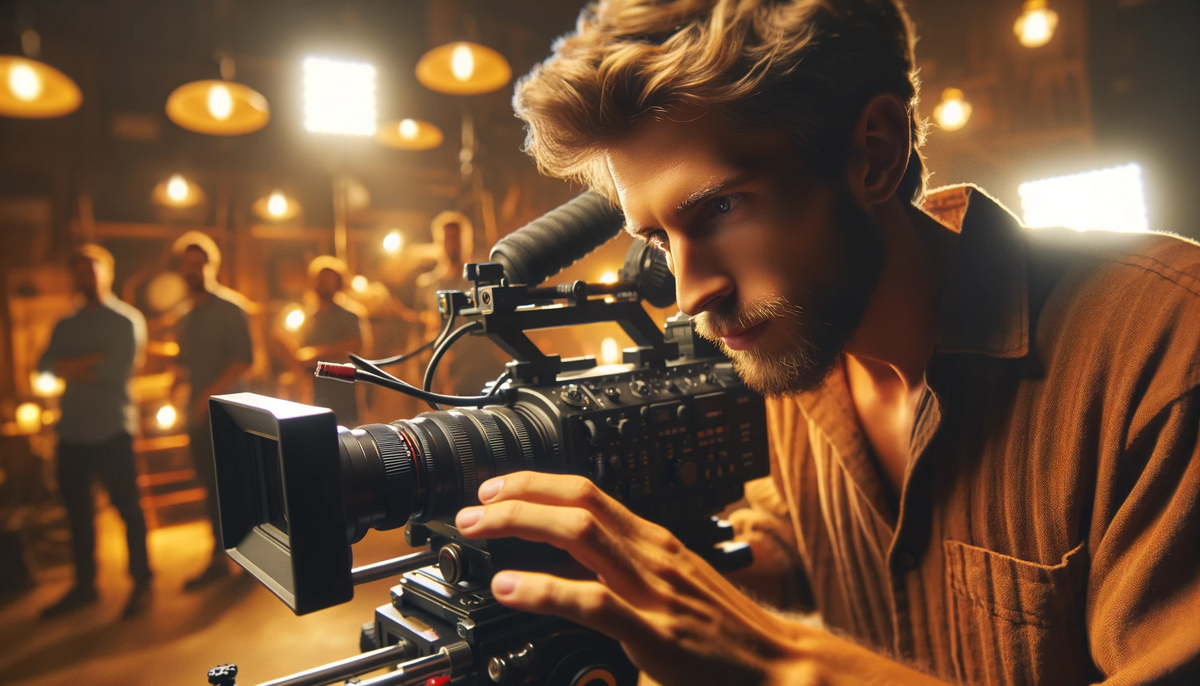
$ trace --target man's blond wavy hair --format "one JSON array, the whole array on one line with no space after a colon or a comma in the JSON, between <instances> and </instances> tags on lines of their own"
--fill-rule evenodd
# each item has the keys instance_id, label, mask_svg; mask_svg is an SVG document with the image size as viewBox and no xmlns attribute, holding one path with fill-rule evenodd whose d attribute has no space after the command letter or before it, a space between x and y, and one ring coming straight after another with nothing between
<instances>
[{"instance_id":1,"label":"man's blond wavy hair","mask_svg":"<svg viewBox=\"0 0 1200 686\"><path fill-rule=\"evenodd\" d=\"M918 148L924 143L925 127L917 112L919 82L916 74L913 27L899 0L597 0L583 9L574 32L555 41L552 55L518 82L513 100L517 115L527 123L526 149L544 173L584 183L615 200L615 190L602 153L648 117L668 117L679 108L721 111L735 126L748 131L788 131L799 152L819 172L832 179L844 171L851 131L866 104L878 94L893 93L906 104L911 122L912 154L897 193L902 199L919 202L924 194L926 170Z\"/></svg>"}]
</instances>

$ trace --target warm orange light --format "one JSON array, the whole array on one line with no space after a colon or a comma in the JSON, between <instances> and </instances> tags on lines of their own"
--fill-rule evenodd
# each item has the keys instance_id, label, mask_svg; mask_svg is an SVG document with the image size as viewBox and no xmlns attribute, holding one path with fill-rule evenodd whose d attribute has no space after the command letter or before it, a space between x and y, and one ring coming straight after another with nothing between
<instances>
[{"instance_id":1,"label":"warm orange light","mask_svg":"<svg viewBox=\"0 0 1200 686\"><path fill-rule=\"evenodd\" d=\"M298 202L280 190L276 189L255 201L252 206L252 210L259 218L270 221L281 221L293 218L299 215L302 209Z\"/></svg>"},{"instance_id":2,"label":"warm orange light","mask_svg":"<svg viewBox=\"0 0 1200 686\"><path fill-rule=\"evenodd\" d=\"M26 58L13 56L0 56L0 75L3 85L0 89L0 114L20 118L50 118L66 115L78 109L82 101L81 91L70 77L44 63Z\"/></svg>"},{"instance_id":3,"label":"warm orange light","mask_svg":"<svg viewBox=\"0 0 1200 686\"><path fill-rule=\"evenodd\" d=\"M171 93L166 104L166 113L172 121L183 128L199 133L214 135L232 136L246 134L263 128L270 120L269 107L264 96L245 85L225 80L201 80L184 84Z\"/></svg>"},{"instance_id":4,"label":"warm orange light","mask_svg":"<svg viewBox=\"0 0 1200 686\"><path fill-rule=\"evenodd\" d=\"M416 66L416 76L422 84L434 91L455 95L474 95L495 91L506 85L513 74L507 60L498 52L485 46L468 42L457 42L436 47L423 55Z\"/></svg>"},{"instance_id":5,"label":"warm orange light","mask_svg":"<svg viewBox=\"0 0 1200 686\"><path fill-rule=\"evenodd\" d=\"M197 205L204 200L204 193L199 187L180 174L174 174L165 181L157 185L153 193L154 202L162 206L177 208L189 208Z\"/></svg>"},{"instance_id":6,"label":"warm orange light","mask_svg":"<svg viewBox=\"0 0 1200 686\"><path fill-rule=\"evenodd\" d=\"M442 131L435 125L428 122L407 118L396 122L389 122L381 126L376 133L376 141L382 145L393 148L411 150L426 150L435 148L441 145L444 139Z\"/></svg>"},{"instance_id":7,"label":"warm orange light","mask_svg":"<svg viewBox=\"0 0 1200 686\"><path fill-rule=\"evenodd\" d=\"M948 131L955 131L964 127L970 118L972 111L972 106L964 100L964 93L958 88L947 88L943 93L943 101L933 109L934 118L942 129Z\"/></svg>"},{"instance_id":8,"label":"warm orange light","mask_svg":"<svg viewBox=\"0 0 1200 686\"><path fill-rule=\"evenodd\" d=\"M1014 23L1014 32L1023 46L1030 48L1036 48L1044 46L1052 39L1058 23L1058 14L1052 10L1046 7L1046 0L1028 0L1024 3L1022 15Z\"/></svg>"},{"instance_id":9,"label":"warm orange light","mask_svg":"<svg viewBox=\"0 0 1200 686\"><path fill-rule=\"evenodd\" d=\"M604 272L599 279L599 283L604 284L614 284L618 282L618 276L616 273L609 271L611 272Z\"/></svg>"},{"instance_id":10,"label":"warm orange light","mask_svg":"<svg viewBox=\"0 0 1200 686\"><path fill-rule=\"evenodd\" d=\"M401 249L403 242L403 236L397 231L391 231L384 237L382 245L384 250L390 254L395 254Z\"/></svg>"},{"instance_id":11,"label":"warm orange light","mask_svg":"<svg viewBox=\"0 0 1200 686\"><path fill-rule=\"evenodd\" d=\"M42 409L37 403L31 402L21 403L16 409L15 416L18 431L24 434L31 434L36 433L41 429L42 423Z\"/></svg>"}]
</instances>

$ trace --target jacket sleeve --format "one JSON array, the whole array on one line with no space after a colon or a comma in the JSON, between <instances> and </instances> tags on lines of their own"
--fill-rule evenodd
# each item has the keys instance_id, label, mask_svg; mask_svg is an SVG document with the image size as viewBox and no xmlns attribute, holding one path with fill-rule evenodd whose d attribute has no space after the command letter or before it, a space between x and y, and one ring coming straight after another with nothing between
<instances>
[{"instance_id":1,"label":"jacket sleeve","mask_svg":"<svg viewBox=\"0 0 1200 686\"><path fill-rule=\"evenodd\" d=\"M1200 683L1200 512L1200 389L1193 389L1164 407L1135 435L1113 469L1101 468L1089 544L1092 555L1088 581L1087 632L1093 659L1108 684L1153 684Z\"/></svg>"},{"instance_id":2,"label":"jacket sleeve","mask_svg":"<svg viewBox=\"0 0 1200 686\"><path fill-rule=\"evenodd\" d=\"M750 544L754 561L749 568L733 572L728 577L743 586L759 600L785 610L806 611L813 609L814 604L799 550L792 511L786 495L789 491L786 482L804 456L793 454L797 445L807 442L793 440L793 431L807 431L806 422L798 421L799 410L793 403L772 400L768 404L768 420L770 463L770 476L745 483L746 507L733 512L729 518L735 532L735 539Z\"/></svg>"}]
</instances>

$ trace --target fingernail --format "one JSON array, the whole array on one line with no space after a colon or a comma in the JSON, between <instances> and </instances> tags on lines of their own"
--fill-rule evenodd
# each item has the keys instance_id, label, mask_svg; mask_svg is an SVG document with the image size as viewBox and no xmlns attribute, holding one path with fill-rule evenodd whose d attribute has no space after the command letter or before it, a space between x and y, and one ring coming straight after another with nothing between
<instances>
[{"instance_id":1,"label":"fingernail","mask_svg":"<svg viewBox=\"0 0 1200 686\"><path fill-rule=\"evenodd\" d=\"M516 574L502 573L497 574L493 579L492 584L493 595L508 595L514 592L518 584L519 579Z\"/></svg>"},{"instance_id":2,"label":"fingernail","mask_svg":"<svg viewBox=\"0 0 1200 686\"><path fill-rule=\"evenodd\" d=\"M488 480L480 486L478 494L481 502L487 502L498 494L504 483L504 478Z\"/></svg>"},{"instance_id":3,"label":"fingernail","mask_svg":"<svg viewBox=\"0 0 1200 686\"><path fill-rule=\"evenodd\" d=\"M477 507L465 508L459 512L456 518L456 525L460 528L469 528L475 525L481 519L483 512L483 508Z\"/></svg>"}]
</instances>

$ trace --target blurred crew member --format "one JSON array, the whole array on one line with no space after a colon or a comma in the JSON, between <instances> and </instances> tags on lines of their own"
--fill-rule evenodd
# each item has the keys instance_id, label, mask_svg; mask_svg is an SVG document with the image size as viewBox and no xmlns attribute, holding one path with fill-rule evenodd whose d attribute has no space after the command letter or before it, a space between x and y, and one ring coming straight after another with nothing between
<instances>
[{"instance_id":1,"label":"blurred crew member","mask_svg":"<svg viewBox=\"0 0 1200 686\"><path fill-rule=\"evenodd\" d=\"M320 256L313 260L308 267L310 282L317 299L316 309L306 316L300 338L302 347L293 352L294 360L310 371L318 360L345 362L349 353L361 354L369 340L369 327L363 307L346 297L343 290L348 269L343 261L331 256ZM340 425L352 427L358 424L359 412L355 385L328 379L313 379L313 404L332 409Z\"/></svg>"},{"instance_id":2,"label":"blurred crew member","mask_svg":"<svg viewBox=\"0 0 1200 686\"><path fill-rule=\"evenodd\" d=\"M437 292L441 290L469 290L473 285L463 277L464 265L473 255L473 230L469 219L459 211L445 211L436 216L430 226L434 244L439 248L437 264L434 269L418 277L419 305L423 308L421 314L426 323L427 336L433 338L443 326L438 310ZM438 388L436 384L434 390L465 395L477 395L488 381L494 380L503 372L505 359L496 345L483 338L469 335L459 339L441 361L441 366L448 368L449 388Z\"/></svg>"},{"instance_id":3,"label":"blurred crew member","mask_svg":"<svg viewBox=\"0 0 1200 686\"><path fill-rule=\"evenodd\" d=\"M144 316L111 293L115 261L110 253L99 245L87 244L75 250L70 263L74 286L85 299L81 309L56 324L49 346L39 361L38 368L65 380L66 386L61 401L62 416L58 426L57 480L70 523L75 570L75 586L62 598L43 612L43 617L59 616L97 600L93 482L100 480L125 523L130 573L135 583L124 613L129 616L147 607L151 577L146 544L146 526L139 501L132 442L137 429L137 412L130 400L128 383L142 356L147 337Z\"/></svg>"},{"instance_id":4,"label":"blurred crew member","mask_svg":"<svg viewBox=\"0 0 1200 686\"><path fill-rule=\"evenodd\" d=\"M180 271L189 288L189 298L184 306L189 309L177 320L176 333L179 350L177 362L187 376L191 388L188 418L190 444L197 477L207 490L207 502L214 540L211 561L202 573L186 582L185 590L193 590L228 575L229 569L223 555L219 526L219 515L215 485L215 471L207 404L209 396L233 392L253 363L253 349L244 299L240 294L218 284L216 278L221 256L215 242L205 234L193 231L176 240L174 251L178 257Z\"/></svg>"}]
</instances>

